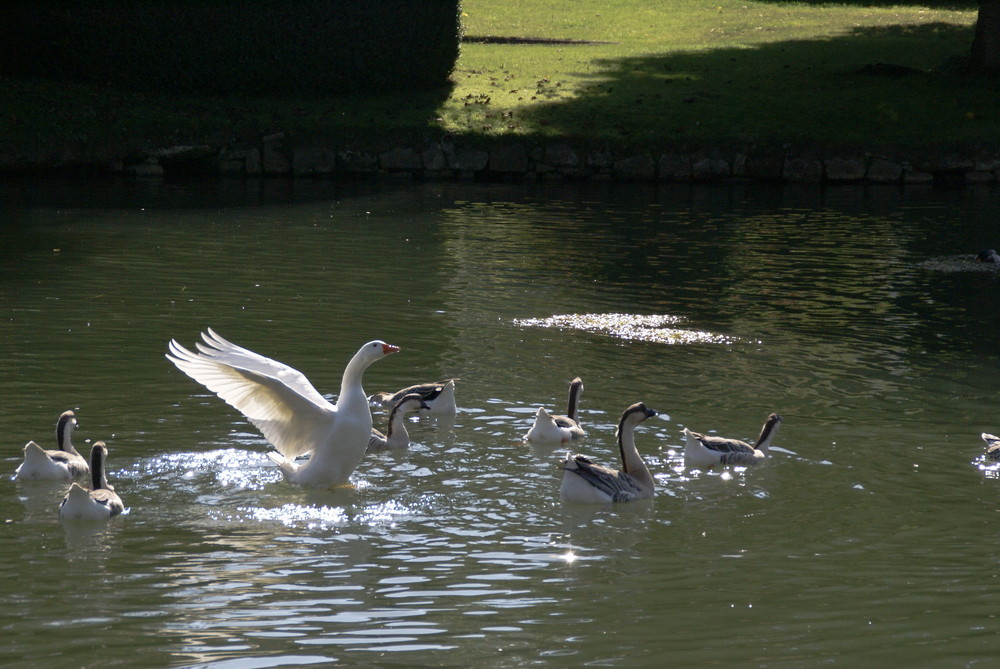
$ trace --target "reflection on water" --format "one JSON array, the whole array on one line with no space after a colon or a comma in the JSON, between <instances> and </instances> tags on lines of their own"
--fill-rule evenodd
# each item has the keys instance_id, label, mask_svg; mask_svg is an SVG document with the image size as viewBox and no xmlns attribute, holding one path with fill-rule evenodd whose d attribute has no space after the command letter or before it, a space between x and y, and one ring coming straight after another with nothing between
<instances>
[{"instance_id":1,"label":"reflection on water","mask_svg":"<svg viewBox=\"0 0 1000 669\"><path fill-rule=\"evenodd\" d=\"M677 324L683 321L680 317L668 315L626 314L606 313L604 314L562 314L543 318L515 319L514 323L521 326L568 328L606 334L628 340L643 341L667 344L693 344L697 343L720 344L735 343L732 338L708 332L664 326Z\"/></svg>"},{"instance_id":2,"label":"reflection on water","mask_svg":"<svg viewBox=\"0 0 1000 669\"><path fill-rule=\"evenodd\" d=\"M3 188L5 216L0 228L1 419L8 443L5 465L12 474L24 444L65 407L77 408L80 442L108 441L110 477L131 513L88 531L59 524L54 510L65 491L0 479L3 666L187 666L240 669L314 664L500 666L530 664L633 666L663 661L685 666L757 662L771 666L872 661L925 665L932 651L946 664L975 664L995 657L994 636L985 632L997 597L988 574L998 548L994 527L995 468L984 461L980 431L997 431L999 275L972 261L974 250L994 245L998 192L744 187L494 186L437 184L384 187L250 181L205 188L130 183L69 189L34 184ZM343 365L361 342L380 337L404 349L365 373L366 389L396 388L433 378L458 377L458 416L445 421L422 415L409 421L410 449L365 458L348 487L310 491L286 483L266 455L269 445L239 414L176 372L163 357L168 339L189 337L208 326L308 373L318 389L337 388ZM588 384L581 416L588 436L572 448L606 464L618 461L614 429L622 409L639 400L667 415L638 429L635 441L657 482L655 500L618 506L564 505L557 500L562 448L532 448L522 442L538 406L563 407L567 382L579 374ZM684 470L682 426L752 440L772 409L786 417L769 462L760 467L697 472Z\"/></svg>"}]
</instances>

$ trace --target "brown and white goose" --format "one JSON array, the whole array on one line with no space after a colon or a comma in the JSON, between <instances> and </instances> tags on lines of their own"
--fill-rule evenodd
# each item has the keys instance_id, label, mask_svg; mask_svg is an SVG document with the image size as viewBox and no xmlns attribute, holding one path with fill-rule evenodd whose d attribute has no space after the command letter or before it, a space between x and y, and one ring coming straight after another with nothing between
<instances>
[{"instance_id":1,"label":"brown and white goose","mask_svg":"<svg viewBox=\"0 0 1000 669\"><path fill-rule=\"evenodd\" d=\"M576 377L570 384L569 391L567 412L566 416L549 414L543 407L539 407L533 424L525 436L525 441L535 444L555 443L564 443L582 438L586 433L580 425L577 417L580 398L584 389L583 383L580 377Z\"/></svg>"},{"instance_id":2,"label":"brown and white goose","mask_svg":"<svg viewBox=\"0 0 1000 669\"><path fill-rule=\"evenodd\" d=\"M371 432L371 436L367 449L369 453L387 450L402 450L407 448L410 442L405 423L405 414L414 411L429 410L429 406L418 393L412 393L402 397L396 404L389 414L387 430L385 434L374 428Z\"/></svg>"},{"instance_id":3,"label":"brown and white goose","mask_svg":"<svg viewBox=\"0 0 1000 669\"><path fill-rule=\"evenodd\" d=\"M422 383L409 386L393 393L385 392L378 392L371 395L368 400L373 404L388 409L394 406L406 395L415 393L420 395L429 407L428 413L435 415L454 415L458 411L455 396L455 382L459 378L451 378L434 383Z\"/></svg>"},{"instance_id":4,"label":"brown and white goose","mask_svg":"<svg viewBox=\"0 0 1000 669\"><path fill-rule=\"evenodd\" d=\"M288 481L312 487L327 487L345 484L364 456L371 436L372 418L367 398L362 387L362 375L369 365L401 349L380 340L368 342L355 353L344 370L336 404L332 404L319 393L302 373L282 363L233 344L208 328L197 345L198 352L191 352L172 339L166 357L187 375L205 386L243 414L278 451L267 454L278 466ZM310 455L306 461L296 462L296 457Z\"/></svg>"},{"instance_id":5,"label":"brown and white goose","mask_svg":"<svg viewBox=\"0 0 1000 669\"><path fill-rule=\"evenodd\" d=\"M782 416L772 412L763 426L760 434L754 446L740 440L707 435L690 431L686 426L683 431L686 438L684 456L686 469L705 469L720 465L737 465L742 466L758 464L764 461L769 455L769 447L781 424Z\"/></svg>"},{"instance_id":6,"label":"brown and white goose","mask_svg":"<svg viewBox=\"0 0 1000 669\"><path fill-rule=\"evenodd\" d=\"M624 502L654 497L655 489L654 480L635 445L634 432L636 426L647 419L657 415L657 411L647 408L642 402L631 405L622 413L616 433L622 465L620 471L597 465L583 455L567 455L560 466L564 470L560 491L561 500L568 502L593 503Z\"/></svg>"},{"instance_id":7,"label":"brown and white goose","mask_svg":"<svg viewBox=\"0 0 1000 669\"><path fill-rule=\"evenodd\" d=\"M985 432L980 435L987 447L986 456L989 459L995 461L1000 461L1000 437Z\"/></svg>"},{"instance_id":8,"label":"brown and white goose","mask_svg":"<svg viewBox=\"0 0 1000 669\"><path fill-rule=\"evenodd\" d=\"M61 520L102 520L121 514L124 510L124 505L112 486L108 484L105 469L105 463L108 451L104 442L100 441L94 444L91 451L91 464L92 490L87 490L74 481L59 508L59 516Z\"/></svg>"},{"instance_id":9,"label":"brown and white goose","mask_svg":"<svg viewBox=\"0 0 1000 669\"><path fill-rule=\"evenodd\" d=\"M65 411L59 417L56 428L56 435L58 450L45 450L32 440L24 446L24 460L15 471L16 477L21 480L55 480L70 481L90 473L90 468L86 459L77 451L72 443L72 432L77 427L78 422L73 411Z\"/></svg>"}]
</instances>

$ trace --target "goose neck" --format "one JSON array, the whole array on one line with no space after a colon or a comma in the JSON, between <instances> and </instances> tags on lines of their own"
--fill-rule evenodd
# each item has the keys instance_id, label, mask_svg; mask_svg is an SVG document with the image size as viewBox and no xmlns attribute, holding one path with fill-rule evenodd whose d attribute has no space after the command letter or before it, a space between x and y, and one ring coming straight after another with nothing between
<instances>
[{"instance_id":1,"label":"goose neck","mask_svg":"<svg viewBox=\"0 0 1000 669\"><path fill-rule=\"evenodd\" d=\"M645 485L653 485L653 479L644 461L640 455L635 445L634 432L635 424L625 424L618 429L618 442L623 471Z\"/></svg>"}]
</instances>

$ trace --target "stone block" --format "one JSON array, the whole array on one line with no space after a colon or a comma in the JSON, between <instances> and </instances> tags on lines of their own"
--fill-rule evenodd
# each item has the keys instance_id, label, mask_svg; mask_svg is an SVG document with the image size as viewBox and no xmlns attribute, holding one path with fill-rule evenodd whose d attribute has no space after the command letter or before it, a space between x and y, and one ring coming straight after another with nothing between
<instances>
[{"instance_id":1,"label":"stone block","mask_svg":"<svg viewBox=\"0 0 1000 669\"><path fill-rule=\"evenodd\" d=\"M296 146L292 153L292 170L295 175L303 176L318 175L329 175L336 171L336 155L331 151L317 146Z\"/></svg>"},{"instance_id":2,"label":"stone block","mask_svg":"<svg viewBox=\"0 0 1000 669\"><path fill-rule=\"evenodd\" d=\"M658 170L659 178L663 180L674 181L680 180L685 181L690 180L693 175L693 168L690 156L679 154L663 154L659 157L658 164Z\"/></svg>"},{"instance_id":3,"label":"stone block","mask_svg":"<svg viewBox=\"0 0 1000 669\"><path fill-rule=\"evenodd\" d=\"M263 173L269 175L285 175L291 173L292 169L291 151L287 145L284 133L276 133L262 138L261 159Z\"/></svg>"},{"instance_id":4,"label":"stone block","mask_svg":"<svg viewBox=\"0 0 1000 669\"><path fill-rule=\"evenodd\" d=\"M838 156L829 158L825 162L825 168L826 178L831 181L838 182L849 182L860 181L864 179L866 172L866 167L865 162L862 158L852 157L843 157Z\"/></svg>"},{"instance_id":5,"label":"stone block","mask_svg":"<svg viewBox=\"0 0 1000 669\"><path fill-rule=\"evenodd\" d=\"M729 163L724 158L718 157L704 157L694 161L691 166L691 176L695 179L700 181L715 180L723 179L731 176L731 169Z\"/></svg>"},{"instance_id":6,"label":"stone block","mask_svg":"<svg viewBox=\"0 0 1000 669\"><path fill-rule=\"evenodd\" d=\"M455 148L450 151L446 149L446 155L449 167L463 173L476 173L484 170L489 162L490 154L484 151L469 149Z\"/></svg>"},{"instance_id":7,"label":"stone block","mask_svg":"<svg viewBox=\"0 0 1000 669\"><path fill-rule=\"evenodd\" d=\"M544 149L541 161L548 165L558 168L574 168L580 165L581 161L577 152L574 148L566 144L547 145Z\"/></svg>"},{"instance_id":8,"label":"stone block","mask_svg":"<svg viewBox=\"0 0 1000 669\"><path fill-rule=\"evenodd\" d=\"M656 164L653 159L649 154L640 154L627 157L615 161L613 167L615 177L620 180L629 181L650 181L654 179L656 175Z\"/></svg>"},{"instance_id":9,"label":"stone block","mask_svg":"<svg viewBox=\"0 0 1000 669\"><path fill-rule=\"evenodd\" d=\"M519 144L513 144L499 147L491 151L489 155L488 167L490 171L505 174L522 174L528 171L529 165L528 156L523 146Z\"/></svg>"},{"instance_id":10,"label":"stone block","mask_svg":"<svg viewBox=\"0 0 1000 669\"><path fill-rule=\"evenodd\" d=\"M378 156L368 151L354 150L344 150L337 153L338 167L346 172L354 174L375 174L378 170L379 163Z\"/></svg>"},{"instance_id":11,"label":"stone block","mask_svg":"<svg viewBox=\"0 0 1000 669\"><path fill-rule=\"evenodd\" d=\"M872 159L867 172L867 179L872 182L877 183L894 183L898 182L902 179L903 171L903 166L897 162L882 158L877 157Z\"/></svg>"},{"instance_id":12,"label":"stone block","mask_svg":"<svg viewBox=\"0 0 1000 669\"><path fill-rule=\"evenodd\" d=\"M424 166L419 153L415 149L407 147L398 147L384 152L379 155L379 164L382 170L391 171L406 171L413 172L422 170Z\"/></svg>"},{"instance_id":13,"label":"stone block","mask_svg":"<svg viewBox=\"0 0 1000 669\"><path fill-rule=\"evenodd\" d=\"M785 179L791 182L806 183L817 183L822 181L823 177L823 165L821 161L815 158L803 157L787 157L785 160L782 174Z\"/></svg>"}]
</instances>

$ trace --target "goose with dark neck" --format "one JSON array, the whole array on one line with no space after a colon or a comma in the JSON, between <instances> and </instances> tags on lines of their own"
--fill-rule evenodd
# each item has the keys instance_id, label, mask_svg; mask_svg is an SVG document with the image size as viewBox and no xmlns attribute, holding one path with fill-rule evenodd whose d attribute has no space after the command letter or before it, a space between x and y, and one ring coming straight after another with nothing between
<instances>
[{"instance_id":1,"label":"goose with dark neck","mask_svg":"<svg viewBox=\"0 0 1000 669\"><path fill-rule=\"evenodd\" d=\"M402 450L407 448L410 442L408 432L406 428L405 413L417 411L426 411L430 408L419 393L410 393L402 397L395 405L389 414L387 430L384 434L373 427L371 437L367 449L369 453L387 450Z\"/></svg>"},{"instance_id":2,"label":"goose with dark neck","mask_svg":"<svg viewBox=\"0 0 1000 669\"><path fill-rule=\"evenodd\" d=\"M533 444L558 443L564 443L582 438L586 434L578 420L578 413L580 398L584 389L581 377L576 377L570 382L566 415L556 415L550 414L542 407L538 408L534 423L525 436L525 441Z\"/></svg>"},{"instance_id":3,"label":"goose with dark neck","mask_svg":"<svg viewBox=\"0 0 1000 669\"><path fill-rule=\"evenodd\" d=\"M740 440L696 433L685 427L683 431L686 438L684 456L686 469L705 469L720 465L729 465L746 466L762 463L769 455L769 447L781 424L783 418L776 413L771 413L763 426L760 435L753 446Z\"/></svg>"},{"instance_id":4,"label":"goose with dark neck","mask_svg":"<svg viewBox=\"0 0 1000 669\"><path fill-rule=\"evenodd\" d=\"M1000 438L992 434L983 432L980 436L986 444L986 458L995 461L1000 461Z\"/></svg>"},{"instance_id":5,"label":"goose with dark neck","mask_svg":"<svg viewBox=\"0 0 1000 669\"><path fill-rule=\"evenodd\" d=\"M122 501L106 478L105 464L108 453L105 442L99 441L94 444L91 450L91 465L90 465L92 489L88 490L74 482L60 505L59 514L61 520L103 520L120 514L125 510Z\"/></svg>"},{"instance_id":6,"label":"goose with dark neck","mask_svg":"<svg viewBox=\"0 0 1000 669\"><path fill-rule=\"evenodd\" d=\"M657 411L647 408L642 402L631 405L622 413L616 432L617 440L622 467L617 470L598 465L585 456L567 454L561 465L563 472L560 494L562 500L568 502L591 503L626 502L654 497L655 491L655 482L635 445L634 430L642 422L657 415Z\"/></svg>"},{"instance_id":7,"label":"goose with dark neck","mask_svg":"<svg viewBox=\"0 0 1000 669\"><path fill-rule=\"evenodd\" d=\"M90 467L87 461L75 448L72 442L72 433L79 423L72 410L61 413L56 426L56 438L58 450L46 450L33 441L29 441L24 448L24 460L18 467L15 473L19 480L53 480L70 481L90 473Z\"/></svg>"},{"instance_id":8,"label":"goose with dark neck","mask_svg":"<svg viewBox=\"0 0 1000 669\"><path fill-rule=\"evenodd\" d=\"M404 396L416 393L420 396L428 406L428 413L435 415L453 415L457 413L457 406L455 396L455 383L459 378L450 378L434 383L422 383L409 386L393 393L387 392L379 392L372 394L368 401L374 405L389 409L397 404Z\"/></svg>"},{"instance_id":9,"label":"goose with dark neck","mask_svg":"<svg viewBox=\"0 0 1000 669\"><path fill-rule=\"evenodd\" d=\"M978 252L976 256L977 261L996 265L1000 265L1000 253L999 255L995 249L983 249Z\"/></svg>"}]
</instances>

